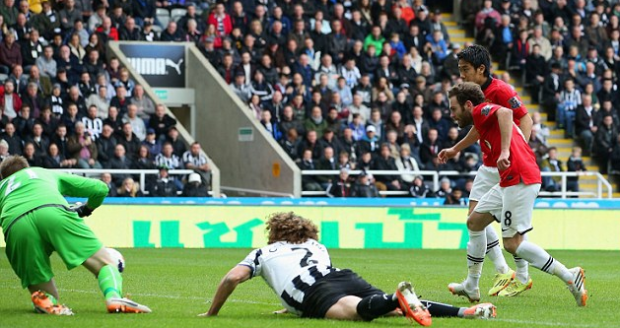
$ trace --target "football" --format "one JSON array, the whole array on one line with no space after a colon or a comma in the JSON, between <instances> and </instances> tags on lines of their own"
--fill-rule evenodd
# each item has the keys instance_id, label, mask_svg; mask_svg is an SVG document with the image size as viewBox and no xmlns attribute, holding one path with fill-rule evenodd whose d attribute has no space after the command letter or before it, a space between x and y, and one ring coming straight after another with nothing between
<instances>
[{"instance_id":1,"label":"football","mask_svg":"<svg viewBox=\"0 0 620 328\"><path fill-rule=\"evenodd\" d=\"M107 251L113 261L117 266L119 272L122 273L125 269L125 260L123 256L120 252L115 249L111 248L106 248Z\"/></svg>"}]
</instances>

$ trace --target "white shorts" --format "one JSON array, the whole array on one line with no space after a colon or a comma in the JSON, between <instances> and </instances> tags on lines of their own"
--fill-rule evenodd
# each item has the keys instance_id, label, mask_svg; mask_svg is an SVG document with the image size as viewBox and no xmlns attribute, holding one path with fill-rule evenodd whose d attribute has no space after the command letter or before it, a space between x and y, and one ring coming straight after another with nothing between
<instances>
[{"instance_id":1,"label":"white shorts","mask_svg":"<svg viewBox=\"0 0 620 328\"><path fill-rule=\"evenodd\" d=\"M469 199L471 201L478 201L494 186L500 182L500 177L498 169L495 167L490 167L482 165L478 170L474 180L472 188Z\"/></svg>"},{"instance_id":2,"label":"white shorts","mask_svg":"<svg viewBox=\"0 0 620 328\"><path fill-rule=\"evenodd\" d=\"M506 238L510 238L518 233L522 235L533 229L532 224L532 214L534 203L540 190L541 184L536 184L526 185L520 182L520 184L504 188L497 184L482 197L473 211L480 213L490 213L500 223L502 230L502 237Z\"/></svg>"}]
</instances>

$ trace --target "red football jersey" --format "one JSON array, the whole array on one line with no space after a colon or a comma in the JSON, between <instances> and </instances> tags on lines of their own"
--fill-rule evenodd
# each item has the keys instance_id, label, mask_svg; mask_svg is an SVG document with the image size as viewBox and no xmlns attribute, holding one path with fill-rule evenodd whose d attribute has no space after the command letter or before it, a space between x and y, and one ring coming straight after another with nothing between
<instances>
[{"instance_id":1,"label":"red football jersey","mask_svg":"<svg viewBox=\"0 0 620 328\"><path fill-rule=\"evenodd\" d=\"M500 172L500 186L505 187L516 185L522 182L527 185L541 182L540 170L537 164L535 155L526 141L520 129L513 123L512 135L510 147L510 160L511 164L508 169ZM498 166L496 164L501 152L501 133L496 113L501 106L488 103L482 103L474 108L472 114L473 116L474 126L480 134L480 141L484 156L494 163L493 167Z\"/></svg>"},{"instance_id":2,"label":"red football jersey","mask_svg":"<svg viewBox=\"0 0 620 328\"><path fill-rule=\"evenodd\" d=\"M485 101L489 103L497 104L503 107L513 110L513 119L516 124L520 126L520 119L524 116L528 114L528 112L520 98L510 85L500 79L489 78L486 83L481 86L484 93ZM492 167L496 167L496 162L492 162L486 155L483 155L483 162L485 166Z\"/></svg>"}]
</instances>

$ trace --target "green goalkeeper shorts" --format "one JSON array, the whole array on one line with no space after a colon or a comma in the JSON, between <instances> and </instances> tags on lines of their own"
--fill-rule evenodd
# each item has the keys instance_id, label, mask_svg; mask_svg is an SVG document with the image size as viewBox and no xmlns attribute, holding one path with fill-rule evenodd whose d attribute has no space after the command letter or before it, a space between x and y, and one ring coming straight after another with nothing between
<instances>
[{"instance_id":1,"label":"green goalkeeper shorts","mask_svg":"<svg viewBox=\"0 0 620 328\"><path fill-rule=\"evenodd\" d=\"M49 257L55 251L57 252L69 270L81 265L101 248L102 244L96 237L92 231L76 213L61 207L45 207L26 214L13 224L7 236L6 245L6 253L9 261L14 271L20 279L24 288L33 285L47 282L54 278Z\"/></svg>"}]
</instances>

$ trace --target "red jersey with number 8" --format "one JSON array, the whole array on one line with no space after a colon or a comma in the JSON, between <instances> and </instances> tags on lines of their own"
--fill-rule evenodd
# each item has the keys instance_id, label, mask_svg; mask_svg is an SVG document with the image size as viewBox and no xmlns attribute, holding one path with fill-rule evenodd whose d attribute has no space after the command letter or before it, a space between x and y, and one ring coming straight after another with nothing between
<instances>
[{"instance_id":1,"label":"red jersey with number 8","mask_svg":"<svg viewBox=\"0 0 620 328\"><path fill-rule=\"evenodd\" d=\"M528 113L519 96L509 84L499 79L489 78L486 83L481 86L482 91L483 90L486 102L500 105L501 106L513 110L513 120L519 127L520 123L520 119ZM483 151L483 162L485 166L492 167L497 167L496 161L493 161L486 156L484 150L485 145L481 142L481 147Z\"/></svg>"},{"instance_id":2,"label":"red jersey with number 8","mask_svg":"<svg viewBox=\"0 0 620 328\"><path fill-rule=\"evenodd\" d=\"M506 187L516 185L522 182L527 185L541 183L541 179L540 170L536 162L536 157L526 141L524 135L514 122L512 128L512 134L510 148L510 164L509 168L503 171L499 171L500 175L500 187ZM488 103L483 103L474 107L472 113L474 125L480 135L480 141L485 158L494 163L493 167L497 167L497 161L501 152L501 133L498 120L496 113L502 106Z\"/></svg>"}]
</instances>

